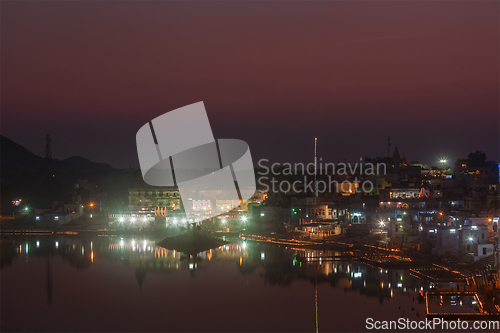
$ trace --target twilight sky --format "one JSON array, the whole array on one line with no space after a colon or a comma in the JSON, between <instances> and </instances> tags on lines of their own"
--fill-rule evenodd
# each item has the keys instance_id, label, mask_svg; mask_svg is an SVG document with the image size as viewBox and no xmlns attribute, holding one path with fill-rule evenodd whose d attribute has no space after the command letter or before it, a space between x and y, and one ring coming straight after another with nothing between
<instances>
[{"instance_id":1,"label":"twilight sky","mask_svg":"<svg viewBox=\"0 0 500 333\"><path fill-rule=\"evenodd\" d=\"M43 155L45 133L51 133L53 157L64 158L77 155L118 167L138 166L135 139L136 132L144 123L170 110L204 100L215 138L239 138L248 142L255 162L260 158L283 162L309 162L312 158L314 136L318 137L318 154L325 161L337 162L337 157L355 161L362 156L387 155L387 135L409 159L436 165L439 157L460 158L477 149L485 151L490 159L499 160L499 113L500 5L498 1L380 1L258 2L82 1L1 1L1 133L39 155Z\"/></svg>"}]
</instances>

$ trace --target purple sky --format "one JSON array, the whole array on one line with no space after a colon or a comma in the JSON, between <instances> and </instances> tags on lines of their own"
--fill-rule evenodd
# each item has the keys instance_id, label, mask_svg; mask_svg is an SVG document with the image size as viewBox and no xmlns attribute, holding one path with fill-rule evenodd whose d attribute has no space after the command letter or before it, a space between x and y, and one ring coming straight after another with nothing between
<instances>
[{"instance_id":1,"label":"purple sky","mask_svg":"<svg viewBox=\"0 0 500 333\"><path fill-rule=\"evenodd\" d=\"M51 133L54 158L64 158L77 155L121 167L138 165L134 135L144 123L170 110L204 100L215 137L243 139L249 143L255 161L260 158L284 162L312 160L314 136L318 137L318 151L325 161L387 155L387 135L408 159L433 164L441 157L460 158L477 149L485 151L490 159L499 160L499 22L500 6L498 1L343 2L211 2L125 1L19 2L3 1L1 15L1 132L37 154L43 155L45 133Z\"/></svg>"}]
</instances>

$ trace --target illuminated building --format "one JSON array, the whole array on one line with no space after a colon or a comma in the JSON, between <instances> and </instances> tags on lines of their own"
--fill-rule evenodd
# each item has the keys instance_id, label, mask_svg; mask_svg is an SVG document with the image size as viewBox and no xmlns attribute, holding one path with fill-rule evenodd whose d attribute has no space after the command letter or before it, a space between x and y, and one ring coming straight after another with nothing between
<instances>
[{"instance_id":1,"label":"illuminated building","mask_svg":"<svg viewBox=\"0 0 500 333\"><path fill-rule=\"evenodd\" d=\"M152 211L156 208L160 207L172 210L180 209L181 204L179 191L177 187L146 186L143 188L137 188L129 189L129 210L134 211Z\"/></svg>"}]
</instances>

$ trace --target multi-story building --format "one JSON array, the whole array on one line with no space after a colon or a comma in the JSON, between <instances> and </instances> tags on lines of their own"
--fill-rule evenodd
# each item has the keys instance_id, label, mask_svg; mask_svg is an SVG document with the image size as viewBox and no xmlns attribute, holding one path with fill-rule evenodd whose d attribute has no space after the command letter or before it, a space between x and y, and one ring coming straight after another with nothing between
<instances>
[{"instance_id":1,"label":"multi-story building","mask_svg":"<svg viewBox=\"0 0 500 333\"><path fill-rule=\"evenodd\" d=\"M181 208L181 203L179 191L177 187L154 186L148 186L141 188L135 188L129 189L129 210L134 211L151 211L157 208L166 208L169 210L176 210Z\"/></svg>"}]
</instances>

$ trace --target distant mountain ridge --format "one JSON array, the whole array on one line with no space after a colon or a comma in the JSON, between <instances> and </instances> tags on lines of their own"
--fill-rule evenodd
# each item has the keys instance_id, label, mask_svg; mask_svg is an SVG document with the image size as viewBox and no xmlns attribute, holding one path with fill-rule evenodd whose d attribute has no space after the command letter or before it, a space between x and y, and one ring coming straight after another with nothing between
<instances>
[{"instance_id":1,"label":"distant mountain ridge","mask_svg":"<svg viewBox=\"0 0 500 333\"><path fill-rule=\"evenodd\" d=\"M47 165L45 158L34 154L24 147L4 136L0 135L1 144L0 149L1 158L0 160L2 176L7 174L29 172L38 172L45 169ZM50 159L50 166L52 171L70 171L89 172L109 170L114 169L109 164L103 163L95 163L85 158L77 156L73 156L62 160L54 159Z\"/></svg>"}]
</instances>

